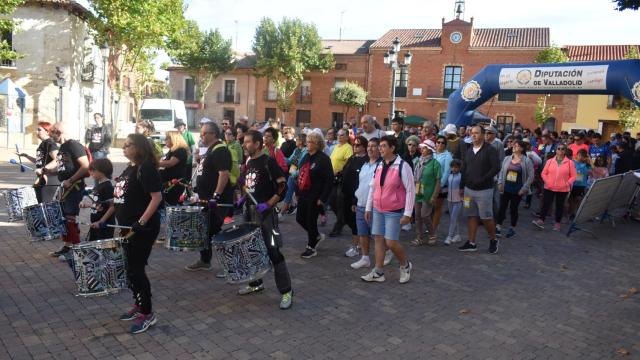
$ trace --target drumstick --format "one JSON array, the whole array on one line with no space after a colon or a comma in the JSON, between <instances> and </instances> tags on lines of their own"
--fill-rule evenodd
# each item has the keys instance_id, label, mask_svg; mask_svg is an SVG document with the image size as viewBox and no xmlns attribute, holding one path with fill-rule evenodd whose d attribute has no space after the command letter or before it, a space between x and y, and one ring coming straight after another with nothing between
<instances>
[{"instance_id":1,"label":"drumstick","mask_svg":"<svg viewBox=\"0 0 640 360\"><path fill-rule=\"evenodd\" d=\"M26 165L24 165L20 162L19 162L14 159L10 159L10 163L15 165L19 165L21 169L21 172L25 172L25 169L30 169L28 170L34 171L34 169Z\"/></svg>"},{"instance_id":2,"label":"drumstick","mask_svg":"<svg viewBox=\"0 0 640 360\"><path fill-rule=\"evenodd\" d=\"M130 230L133 228L130 226L114 225L110 224L106 224L107 227L114 228L126 229ZM78 223L82 225L86 225L90 226L91 224L92 223L80 222Z\"/></svg>"},{"instance_id":3,"label":"drumstick","mask_svg":"<svg viewBox=\"0 0 640 360\"><path fill-rule=\"evenodd\" d=\"M16 152L19 158L20 170L21 172L25 172L25 168L22 163L21 158L18 146L18 144L15 144Z\"/></svg>"},{"instance_id":4,"label":"drumstick","mask_svg":"<svg viewBox=\"0 0 640 360\"><path fill-rule=\"evenodd\" d=\"M247 195L252 200L255 205L258 205L258 203L254 196L249 192L247 187L245 186L243 186L243 189Z\"/></svg>"}]
</instances>

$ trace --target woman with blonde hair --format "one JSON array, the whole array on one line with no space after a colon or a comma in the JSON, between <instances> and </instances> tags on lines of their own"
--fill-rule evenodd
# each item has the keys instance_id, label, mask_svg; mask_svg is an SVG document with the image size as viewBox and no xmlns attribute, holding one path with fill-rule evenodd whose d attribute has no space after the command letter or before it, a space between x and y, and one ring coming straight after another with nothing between
<instances>
[{"instance_id":1,"label":"woman with blonde hair","mask_svg":"<svg viewBox=\"0 0 640 360\"><path fill-rule=\"evenodd\" d=\"M189 156L189 148L182 135L177 131L167 131L166 136L165 143L169 150L165 156L159 162L159 166L163 168L160 172L164 189L164 200L170 205L178 205L180 195L184 192L184 186L179 184L173 185L172 180L177 180L182 183L188 183L190 179L183 179L186 170L187 160Z\"/></svg>"}]
</instances>

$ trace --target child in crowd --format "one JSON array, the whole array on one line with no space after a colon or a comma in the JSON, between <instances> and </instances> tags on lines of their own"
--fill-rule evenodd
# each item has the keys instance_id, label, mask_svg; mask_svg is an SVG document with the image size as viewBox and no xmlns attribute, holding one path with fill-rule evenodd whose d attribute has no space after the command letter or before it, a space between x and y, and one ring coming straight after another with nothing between
<instances>
[{"instance_id":1,"label":"child in crowd","mask_svg":"<svg viewBox=\"0 0 640 360\"><path fill-rule=\"evenodd\" d=\"M591 176L589 185L591 185L595 180L607 177L609 176L609 173L607 165L607 158L603 155L598 155L595 159L594 166L591 173Z\"/></svg>"},{"instance_id":2,"label":"child in crowd","mask_svg":"<svg viewBox=\"0 0 640 360\"><path fill-rule=\"evenodd\" d=\"M573 218L584 196L588 183L589 176L591 172L591 165L588 153L585 149L579 149L573 160L576 168L576 179L573 184L569 198L569 209L568 213L571 220Z\"/></svg>"},{"instance_id":3,"label":"child in crowd","mask_svg":"<svg viewBox=\"0 0 640 360\"><path fill-rule=\"evenodd\" d=\"M448 236L446 238L444 242L445 245L449 245L455 243L460 242L461 238L459 228L459 220L462 209L462 195L463 189L460 188L461 180L460 170L462 165L461 160L455 159L450 162L450 173L447 180L448 187L447 200L450 217Z\"/></svg>"},{"instance_id":4,"label":"child in crowd","mask_svg":"<svg viewBox=\"0 0 640 360\"><path fill-rule=\"evenodd\" d=\"M96 185L89 196L91 200L90 219L91 222L89 236L89 241L114 238L114 228L106 226L115 224L115 210L113 200L114 188L110 180L113 172L113 166L110 160L106 158L98 159L92 161L89 167L92 178L96 181Z\"/></svg>"}]
</instances>

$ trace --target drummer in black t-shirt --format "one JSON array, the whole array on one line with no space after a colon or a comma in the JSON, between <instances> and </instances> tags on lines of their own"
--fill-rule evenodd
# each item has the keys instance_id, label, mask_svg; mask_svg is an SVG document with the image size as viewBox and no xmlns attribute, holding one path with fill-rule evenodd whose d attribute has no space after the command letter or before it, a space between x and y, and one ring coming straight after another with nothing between
<instances>
[{"instance_id":1,"label":"drummer in black t-shirt","mask_svg":"<svg viewBox=\"0 0 640 360\"><path fill-rule=\"evenodd\" d=\"M64 244L60 250L50 253L51 256L57 257L65 254L70 251L70 245L79 243L80 242L78 225L76 219L80 211L79 205L82 199L85 185L84 180L88 173L89 165L89 161L84 148L78 141L68 138L62 123L56 123L51 131L51 136L56 143L61 144L56 158L57 164L57 168L51 169L48 164L42 170L43 174L57 175L63 189L62 200L62 211L66 218L66 226L67 234L62 236Z\"/></svg>"},{"instance_id":2,"label":"drummer in black t-shirt","mask_svg":"<svg viewBox=\"0 0 640 360\"><path fill-rule=\"evenodd\" d=\"M208 239L220 231L224 218L228 212L228 208L217 207L217 203L232 203L233 191L229 181L232 159L229 150L221 140L221 131L217 124L212 122L206 122L201 127L201 141L208 147L207 151L202 157L196 169L196 191L198 199L208 201ZM212 248L210 246L200 252L200 259L194 263L185 267L187 271L211 270ZM225 277L224 271L215 275L219 277Z\"/></svg>"},{"instance_id":3,"label":"drummer in black t-shirt","mask_svg":"<svg viewBox=\"0 0 640 360\"><path fill-rule=\"evenodd\" d=\"M122 315L119 319L124 321L137 320L131 328L132 333L144 332L158 320L152 311L151 292L150 282L145 272L145 268L153 246L160 229L160 217L157 210L162 200L161 192L162 188L157 159L152 145L143 134L130 134L125 141L123 148L124 156L130 161L129 165L117 179L114 191L114 202L118 224L124 226L131 226L132 235L128 237L126 245L127 257L127 274L135 303L132 309Z\"/></svg>"},{"instance_id":4,"label":"drummer in black t-shirt","mask_svg":"<svg viewBox=\"0 0 640 360\"><path fill-rule=\"evenodd\" d=\"M113 172L113 166L110 160L106 158L92 160L90 167L91 175L96 184L89 196L91 200L90 218L91 224L89 232L89 241L92 241L113 238L115 228L106 226L115 224L115 208L113 202L114 192L114 188L110 180Z\"/></svg>"},{"instance_id":5,"label":"drummer in black t-shirt","mask_svg":"<svg viewBox=\"0 0 640 360\"><path fill-rule=\"evenodd\" d=\"M281 309L289 309L292 304L292 296L291 281L284 257L278 248L282 246L282 241L278 224L278 217L274 209L277 203L284 198L287 188L285 175L275 160L262 152L263 138L261 133L255 130L250 130L245 134L243 147L249 157L247 164L245 176L245 189L258 203L255 208L259 218L262 237L265 243L269 257L273 266L276 284L282 296L280 304ZM238 294L243 295L264 290L262 279L258 279L239 289Z\"/></svg>"},{"instance_id":6,"label":"drummer in black t-shirt","mask_svg":"<svg viewBox=\"0 0 640 360\"><path fill-rule=\"evenodd\" d=\"M187 164L187 160L189 156L189 148L181 134L176 131L168 131L166 134L165 144L170 149L159 163L159 167L163 168L160 172L162 180L165 189L164 199L167 204L173 206L178 205L179 199L184 191L184 186L179 184L172 184L172 180L177 180L182 183L187 183L190 179L184 179Z\"/></svg>"},{"instance_id":7,"label":"drummer in black t-shirt","mask_svg":"<svg viewBox=\"0 0 640 360\"><path fill-rule=\"evenodd\" d=\"M49 135L52 125L48 122L44 121L40 121L37 126L36 135L41 141L36 151L36 156L33 157L25 153L16 153L16 155L26 158L35 164L35 172L37 176L34 186L38 202L51 202L55 191L55 187L60 184L55 177L49 178L43 174L42 168L48 165L50 169L54 169L57 165L55 160L58 152L58 146L55 142Z\"/></svg>"}]
</instances>

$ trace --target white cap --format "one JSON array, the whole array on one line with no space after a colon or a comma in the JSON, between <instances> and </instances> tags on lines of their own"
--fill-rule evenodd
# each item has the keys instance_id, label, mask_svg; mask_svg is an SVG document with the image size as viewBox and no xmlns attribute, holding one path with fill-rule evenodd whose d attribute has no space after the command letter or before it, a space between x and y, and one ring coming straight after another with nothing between
<instances>
[{"instance_id":1,"label":"white cap","mask_svg":"<svg viewBox=\"0 0 640 360\"><path fill-rule=\"evenodd\" d=\"M202 117L204 118L201 118L199 122L200 124L204 124L207 123L212 122L212 120L206 117Z\"/></svg>"},{"instance_id":2,"label":"white cap","mask_svg":"<svg viewBox=\"0 0 640 360\"><path fill-rule=\"evenodd\" d=\"M456 134L457 132L457 130L456 125L452 124L447 124L444 129L444 133L445 135L452 134Z\"/></svg>"}]
</instances>

